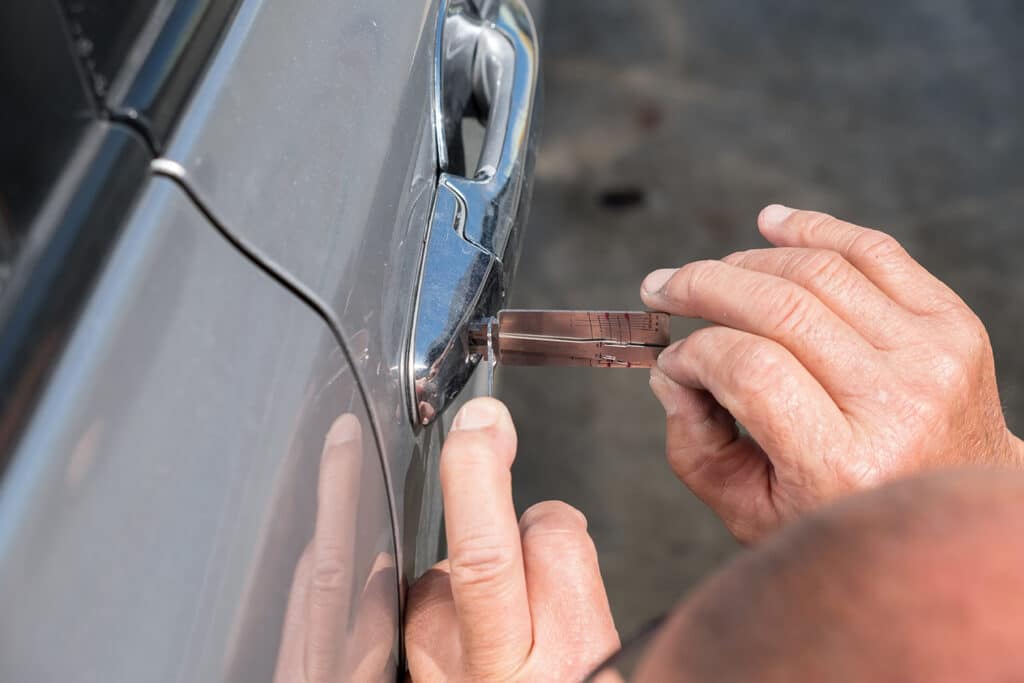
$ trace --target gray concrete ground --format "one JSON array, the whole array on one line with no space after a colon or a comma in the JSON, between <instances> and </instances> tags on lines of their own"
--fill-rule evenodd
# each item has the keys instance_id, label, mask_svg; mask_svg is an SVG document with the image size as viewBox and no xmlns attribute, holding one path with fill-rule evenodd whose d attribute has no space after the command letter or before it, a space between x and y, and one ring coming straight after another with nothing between
<instances>
[{"instance_id":1,"label":"gray concrete ground","mask_svg":"<svg viewBox=\"0 0 1024 683\"><path fill-rule=\"evenodd\" d=\"M639 283L648 270L762 245L753 224L758 210L770 201L819 209L894 233L919 260L958 291L989 326L1010 426L1024 428L1024 349L1020 349L1024 295L1024 239L1020 224L1024 206L1024 6L1011 0L981 3L965 0L835 3L795 0L754 3L743 0L559 0L548 5L544 36L545 121L530 228L513 302L520 307L637 308ZM618 625L624 634L671 604L737 549L717 520L674 479L663 458L663 418L642 371L508 369L502 373L502 391L519 425L520 451L513 475L519 508L549 498L562 498L583 509L590 521Z\"/></svg>"}]
</instances>

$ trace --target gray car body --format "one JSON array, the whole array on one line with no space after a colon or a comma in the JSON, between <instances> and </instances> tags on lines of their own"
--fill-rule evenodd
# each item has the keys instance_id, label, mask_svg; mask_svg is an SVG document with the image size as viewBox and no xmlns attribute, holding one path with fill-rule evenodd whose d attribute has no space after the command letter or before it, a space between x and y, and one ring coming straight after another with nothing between
<instances>
[{"instance_id":1,"label":"gray car body","mask_svg":"<svg viewBox=\"0 0 1024 683\"><path fill-rule=\"evenodd\" d=\"M408 344L417 274L438 171L432 104L438 2L243 0L141 196L38 402L0 489L0 679L102 681L269 681L289 646L285 614L304 589L330 586L335 611L336 670L375 680L393 677L399 665L402 588L441 555L442 516L436 469L445 419L425 428L414 426L407 409L402 358ZM317 497L326 436L341 415L357 423L336 502ZM299 559L315 553L327 502L338 546L304 588Z\"/></svg>"}]
</instances>

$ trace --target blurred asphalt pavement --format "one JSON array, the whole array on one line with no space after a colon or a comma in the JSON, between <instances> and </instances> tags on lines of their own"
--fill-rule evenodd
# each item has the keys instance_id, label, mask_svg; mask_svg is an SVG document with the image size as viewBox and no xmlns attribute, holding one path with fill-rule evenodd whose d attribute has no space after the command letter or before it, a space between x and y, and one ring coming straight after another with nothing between
<instances>
[{"instance_id":1,"label":"blurred asphalt pavement","mask_svg":"<svg viewBox=\"0 0 1024 683\"><path fill-rule=\"evenodd\" d=\"M649 270L763 245L754 223L759 208L771 202L824 210L855 222L888 230L973 307L990 329L1010 427L1024 429L1024 351L1020 344L1024 306L1024 233L1024 39L1024 5L1008 0L980 3L964 0L837 3L789 0L753 4L743 0L554 0L548 4L543 30L544 120L531 219L512 303L519 308L639 308L639 283ZM714 516L678 484L664 460L663 412L649 391L645 371L565 369L503 369L500 390L519 426L519 455L513 473L519 509L549 498L565 499L587 514L620 632L625 636L648 618L669 608L688 588L738 550ZM674 338L693 328L680 320Z\"/></svg>"}]
</instances>

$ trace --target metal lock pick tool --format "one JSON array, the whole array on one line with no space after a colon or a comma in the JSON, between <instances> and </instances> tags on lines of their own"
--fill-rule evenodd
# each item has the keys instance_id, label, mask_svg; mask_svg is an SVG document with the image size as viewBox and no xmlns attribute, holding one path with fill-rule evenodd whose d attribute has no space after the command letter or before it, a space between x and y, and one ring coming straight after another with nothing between
<instances>
[{"instance_id":1,"label":"metal lock pick tool","mask_svg":"<svg viewBox=\"0 0 1024 683\"><path fill-rule=\"evenodd\" d=\"M578 366L608 368L647 368L654 365L659 354L670 342L669 315L665 313L636 311L505 310L500 310L496 316L469 326L470 351L479 355L488 364L488 391L493 394L493 370L496 365L519 366Z\"/></svg>"}]
</instances>

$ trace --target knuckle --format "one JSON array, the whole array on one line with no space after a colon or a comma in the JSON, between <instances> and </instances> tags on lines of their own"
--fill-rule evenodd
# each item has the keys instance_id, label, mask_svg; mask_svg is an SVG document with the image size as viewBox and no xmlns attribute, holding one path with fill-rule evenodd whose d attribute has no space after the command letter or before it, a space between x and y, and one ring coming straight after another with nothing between
<instances>
[{"instance_id":1,"label":"knuckle","mask_svg":"<svg viewBox=\"0 0 1024 683\"><path fill-rule=\"evenodd\" d=\"M898 241L889 234L874 229L860 228L855 236L850 242L849 253L855 257L869 261L887 262L905 256L906 252Z\"/></svg>"},{"instance_id":2,"label":"knuckle","mask_svg":"<svg viewBox=\"0 0 1024 683\"><path fill-rule=\"evenodd\" d=\"M585 531L587 527L587 521L582 512L565 502L552 500L538 503L532 506L523 513L519 524L524 534L548 531Z\"/></svg>"},{"instance_id":3,"label":"knuckle","mask_svg":"<svg viewBox=\"0 0 1024 683\"><path fill-rule=\"evenodd\" d=\"M965 335L967 343L968 353L973 357L982 357L989 358L992 354L991 340L983 322L972 313L972 321L965 325Z\"/></svg>"},{"instance_id":4,"label":"knuckle","mask_svg":"<svg viewBox=\"0 0 1024 683\"><path fill-rule=\"evenodd\" d=\"M958 332L957 336L961 337L970 342L976 344L982 343L987 345L988 341L988 333L983 323L980 319L971 309L961 302L959 303L953 315L953 323Z\"/></svg>"},{"instance_id":5,"label":"knuckle","mask_svg":"<svg viewBox=\"0 0 1024 683\"><path fill-rule=\"evenodd\" d=\"M496 535L483 534L461 540L450 549L450 575L452 583L466 587L491 587L501 583L515 567L518 558L515 550Z\"/></svg>"},{"instance_id":6,"label":"knuckle","mask_svg":"<svg viewBox=\"0 0 1024 683\"><path fill-rule=\"evenodd\" d=\"M941 284L941 289L931 294L929 303L924 308L926 317L942 320L949 322L958 330L962 328L969 329L980 322L973 313L956 293Z\"/></svg>"},{"instance_id":7,"label":"knuckle","mask_svg":"<svg viewBox=\"0 0 1024 683\"><path fill-rule=\"evenodd\" d=\"M334 593L348 585L350 573L348 564L341 560L335 552L324 558L318 558L314 564L311 581L311 585L314 591L320 593Z\"/></svg>"},{"instance_id":8,"label":"knuckle","mask_svg":"<svg viewBox=\"0 0 1024 683\"><path fill-rule=\"evenodd\" d=\"M669 365L676 365L683 364L690 360L702 358L709 356L721 341L721 327L715 326L701 328L693 332L683 339L669 346L663 354L668 354Z\"/></svg>"},{"instance_id":9,"label":"knuckle","mask_svg":"<svg viewBox=\"0 0 1024 683\"><path fill-rule=\"evenodd\" d=\"M807 331L810 322L812 311L812 304L808 293L794 286L789 285L775 288L775 292L768 298L770 302L767 308L769 312L769 333L778 336L784 336L799 335Z\"/></svg>"},{"instance_id":10,"label":"knuckle","mask_svg":"<svg viewBox=\"0 0 1024 683\"><path fill-rule=\"evenodd\" d=\"M944 398L953 395L960 395L968 390L971 379L971 373L967 364L959 354L946 351L938 351L932 358L932 378L935 385Z\"/></svg>"},{"instance_id":11,"label":"knuckle","mask_svg":"<svg viewBox=\"0 0 1024 683\"><path fill-rule=\"evenodd\" d=\"M919 436L924 433L937 434L941 433L945 427L948 407L944 398L918 396L910 401L907 413L909 419L908 424L915 428L911 433Z\"/></svg>"},{"instance_id":12,"label":"knuckle","mask_svg":"<svg viewBox=\"0 0 1024 683\"><path fill-rule=\"evenodd\" d=\"M972 359L988 358L991 354L991 341L984 323L978 317L966 304L959 302L952 305L944 317L946 324L951 328L949 337L957 350L961 351L967 358Z\"/></svg>"},{"instance_id":13,"label":"knuckle","mask_svg":"<svg viewBox=\"0 0 1024 683\"><path fill-rule=\"evenodd\" d=\"M793 279L800 283L804 283L815 288L820 288L843 277L848 264L839 253L831 250L820 249L810 251L798 258L793 267Z\"/></svg>"},{"instance_id":14,"label":"knuckle","mask_svg":"<svg viewBox=\"0 0 1024 683\"><path fill-rule=\"evenodd\" d=\"M672 278L667 285L665 290L670 298L683 301L691 301L699 297L706 289L709 282L718 268L716 262L709 260L702 260L689 263L683 266Z\"/></svg>"},{"instance_id":15,"label":"knuckle","mask_svg":"<svg viewBox=\"0 0 1024 683\"><path fill-rule=\"evenodd\" d=\"M743 343L735 351L735 360L730 369L730 381L741 396L758 395L777 387L784 381L786 363L782 350L770 342L755 339Z\"/></svg>"}]
</instances>

